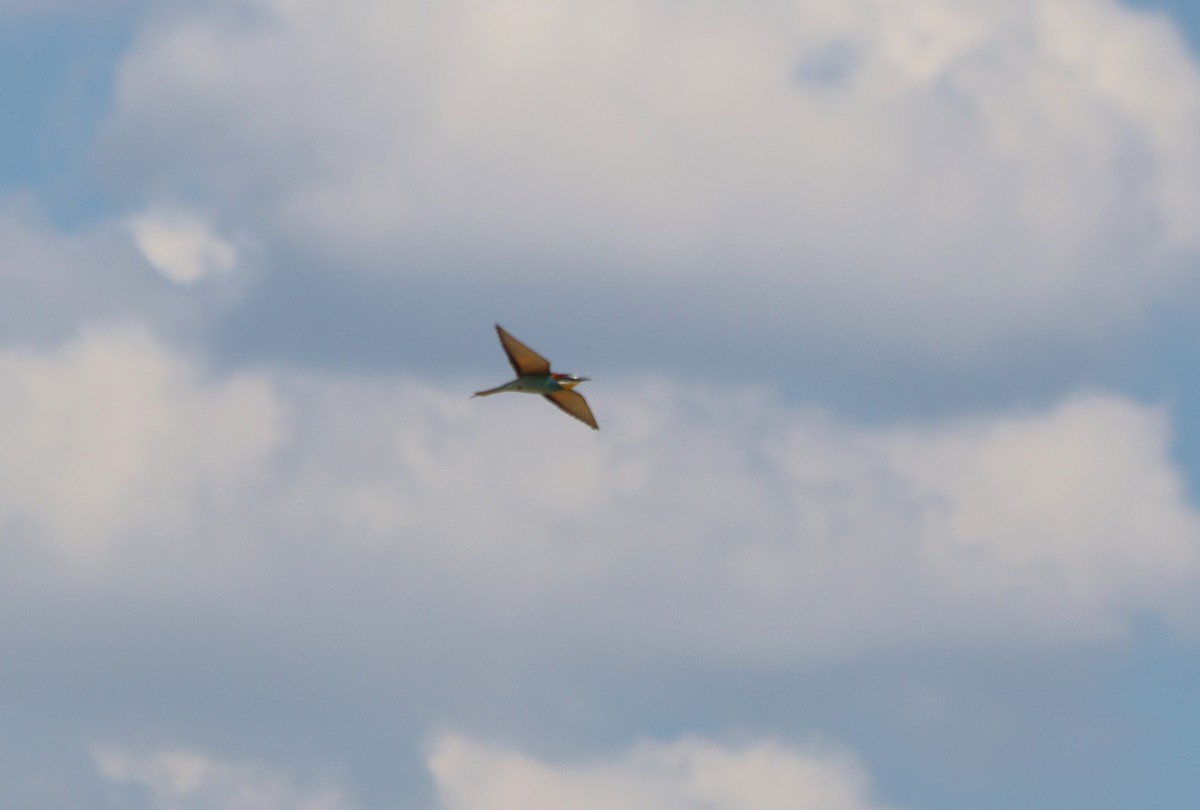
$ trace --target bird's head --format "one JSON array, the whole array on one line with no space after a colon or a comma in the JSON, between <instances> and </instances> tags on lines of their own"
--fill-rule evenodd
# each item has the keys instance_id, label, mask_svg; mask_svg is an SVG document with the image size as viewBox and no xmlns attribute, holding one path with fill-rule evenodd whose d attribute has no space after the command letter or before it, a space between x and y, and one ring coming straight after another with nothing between
<instances>
[{"instance_id":1,"label":"bird's head","mask_svg":"<svg viewBox=\"0 0 1200 810\"><path fill-rule=\"evenodd\" d=\"M567 374L553 373L551 376L561 387L568 390L572 389L580 383L589 380L590 378Z\"/></svg>"}]
</instances>

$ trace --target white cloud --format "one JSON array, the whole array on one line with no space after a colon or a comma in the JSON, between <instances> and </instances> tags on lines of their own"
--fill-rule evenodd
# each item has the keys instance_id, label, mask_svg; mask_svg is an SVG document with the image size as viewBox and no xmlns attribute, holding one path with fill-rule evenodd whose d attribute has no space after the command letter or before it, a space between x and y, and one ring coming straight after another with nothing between
<instances>
[{"instance_id":1,"label":"white cloud","mask_svg":"<svg viewBox=\"0 0 1200 810\"><path fill-rule=\"evenodd\" d=\"M182 284L189 284L211 274L229 272L235 267L237 256L232 246L213 232L210 227L195 215L177 210L149 211L131 219L129 225L135 243L148 262L171 281Z\"/></svg>"},{"instance_id":2,"label":"white cloud","mask_svg":"<svg viewBox=\"0 0 1200 810\"><path fill-rule=\"evenodd\" d=\"M444 810L546 810L568 807L589 810L618 807L630 810L683 810L700 807L710 810L771 810L775 808L818 807L824 810L865 810L883 807L871 798L867 778L858 762L844 753L818 749L802 750L770 742L741 746L727 746L701 739L686 739L672 744L642 743L616 759L573 764L550 764L500 747L486 745L462 736L445 735L436 741L428 760Z\"/></svg>"},{"instance_id":3,"label":"white cloud","mask_svg":"<svg viewBox=\"0 0 1200 810\"><path fill-rule=\"evenodd\" d=\"M195 365L159 345L140 328L94 330L55 350L41 351L8 349L0 352L0 443L7 449L0 460L0 525L7 534L31 533L69 562L94 562L104 559L116 543L134 536L165 544L189 536L257 479L264 460L282 436L280 406L264 381L238 376L218 381L206 380Z\"/></svg>"},{"instance_id":4,"label":"white cloud","mask_svg":"<svg viewBox=\"0 0 1200 810\"><path fill-rule=\"evenodd\" d=\"M609 391L602 438L580 434L531 401L478 407L418 389L400 394L386 412L409 415L389 430L374 471L330 468L312 458L317 477L303 482L310 508L330 508L321 521L378 544L402 536L408 552L432 567L445 594L471 601L490 616L587 629L591 639L624 649L667 650L758 660L834 655L937 639L973 643L981 639L1088 639L1117 632L1141 610L1171 613L1196 590L1200 567L1200 519L1188 503L1171 459L1168 420L1162 411L1113 396L1082 396L1041 414L987 416L927 429L861 429L817 413L791 410L749 394L734 398L711 390L675 388L660 381L655 394ZM309 424L304 434L343 449L346 432ZM534 447L521 437L551 433Z\"/></svg>"},{"instance_id":5,"label":"white cloud","mask_svg":"<svg viewBox=\"0 0 1200 810\"><path fill-rule=\"evenodd\" d=\"M464 609L514 628L532 623L550 636L586 629L595 644L641 656L648 651L798 661L934 640L973 643L980 638L1084 640L1113 635L1143 610L1171 615L1194 596L1200 575L1200 523L1170 457L1170 424L1164 411L1114 396L1080 396L1040 414L982 416L929 428L859 428L818 412L793 410L760 393L726 394L659 381L651 394L639 387L596 393L605 430L594 436L533 397L477 401L415 381L363 383L325 377L257 374L209 380L192 363L137 332L97 332L53 352L0 352L0 439L10 451L0 463L0 526L29 530L70 560L104 559L114 548L206 536L205 566L245 565L244 582L278 578L272 559L296 577L317 574L293 568L297 548L315 549L308 565L339 565L366 556L399 575L397 612ZM149 558L159 575L195 577L191 565L170 575L171 559ZM120 578L137 578L141 563L127 556Z\"/></svg>"},{"instance_id":6,"label":"white cloud","mask_svg":"<svg viewBox=\"0 0 1200 810\"><path fill-rule=\"evenodd\" d=\"M845 662L946 654L969 660L975 650L1075 650L1115 641L1136 619L1160 615L1192 628L1200 580L1200 517L1182 493L1166 411L1111 395L1081 395L1039 412L979 415L943 425L865 427L785 404L761 391L726 392L664 380L588 392L605 429L592 433L533 396L468 400L471 383L453 391L416 379L370 380L276 371L214 375L138 330L95 331L53 350L0 351L0 532L4 583L1 634L21 651L13 688L51 704L66 683L105 697L100 719L130 732L244 734L246 706L269 715L270 734L327 740L331 716L355 742L357 754L320 742L326 761L339 761L446 726L520 737L510 725L563 722L562 711L596 712L622 733L641 734L648 705L661 703L672 728L740 726L721 705L724 678L776 684L819 679ZM441 747L432 761L449 808L472 810L499 784L541 798L614 771L630 802L694 795L729 808L766 800L790 780L867 805L854 780L803 775L830 772L824 755L759 747L653 746L612 762L556 767L460 740ZM108 753L105 778L170 808L220 807L234 784L263 785L270 774L221 762L220 744L208 755ZM908 730L952 727L936 710L1003 727L1007 719L971 687L944 696L936 684L901 684L870 704ZM282 778L294 795L304 799L325 795ZM636 706L615 686L637 677ZM792 734L809 719L792 714L779 721ZM742 786L757 766L763 795ZM199 720L196 705L222 707ZM24 616L44 617L33 635Z\"/></svg>"},{"instance_id":7,"label":"white cloud","mask_svg":"<svg viewBox=\"0 0 1200 810\"><path fill-rule=\"evenodd\" d=\"M51 226L37 203L25 195L0 197L0 252L6 259L0 266L0 335L6 343L49 342L75 333L82 323L128 320L140 316L154 318L169 313L179 319L161 285L129 243L127 235L105 225L67 234Z\"/></svg>"},{"instance_id":8,"label":"white cloud","mask_svg":"<svg viewBox=\"0 0 1200 810\"><path fill-rule=\"evenodd\" d=\"M1186 504L1182 480L1170 465L1169 427L1165 415L1110 396L1075 399L1038 418L1003 418L971 422L954 429L890 436L885 442L891 463L910 483L915 495L929 504L929 520L922 538L926 553L958 588L985 593L1028 593L1031 588L1059 589L1067 604L1100 606L1119 589L1134 599L1150 598L1181 585L1192 586L1200 563L1200 522Z\"/></svg>"},{"instance_id":9,"label":"white cloud","mask_svg":"<svg viewBox=\"0 0 1200 810\"><path fill-rule=\"evenodd\" d=\"M1200 520L1173 461L1171 413L1117 394L1076 394L1036 411L979 413L947 422L871 427L783 402L769 391L682 383L682 371L587 389L605 430L596 435L534 398L466 399L480 384L262 369L217 372L153 334L178 334L253 282L244 248L263 246L264 266L334 276L330 324L351 325L354 298L378 289L343 272L399 274L414 314L446 324L512 290L558 318L591 317L615 332L657 331L647 356L671 338L723 375L749 351L812 355L839 377L844 344L964 362L991 374L984 351L1041 354L1134 321L1178 285L1200 245L1200 77L1170 23L1105 0L931 0L717 4L449 0L438 5L362 0L351 14L332 0L205 0L154 8L123 64L98 160L137 214L66 235L10 197L0 213L0 632L7 711L41 732L0 741L21 757L6 771L19 796L79 796L51 775L80 739L205 739L207 750L103 748L94 762L114 804L175 810L350 808L349 794L282 760L327 758L389 799L415 740L442 724L511 739L569 737L573 752L663 729L763 727L805 734L826 697L859 702L863 727L945 752L968 739L966 762L1011 745L1029 763L1052 725L1071 748L1111 731L1089 705L1063 715L1038 672L1037 697L999 693L936 662L1005 646L1062 676L1057 660L1114 640L1147 614L1196 630ZM447 810L500 806L767 807L786 801L847 810L878 806L854 757L818 747L683 740L565 764L446 734L428 759ZM470 294L461 309L428 299L419 276ZM252 725L272 764L240 761ZM820 686L848 658L865 682ZM132 8L117 1L43 3L40 9ZM221 321L205 336L235 344L245 335ZM896 660L910 667L907 680L877 671ZM406 350L442 359L436 339ZM136 318L158 329L104 325ZM0 0L0 14L34 7Z\"/></svg>"},{"instance_id":10,"label":"white cloud","mask_svg":"<svg viewBox=\"0 0 1200 810\"><path fill-rule=\"evenodd\" d=\"M106 781L119 788L118 796L131 792L138 797L116 806L146 808L150 810L350 810L353 806L337 789L326 787L315 788L299 787L291 778L258 767L224 762L195 751L183 750L164 750L148 754L139 754L116 748L104 748L95 753L96 768Z\"/></svg>"},{"instance_id":11,"label":"white cloud","mask_svg":"<svg viewBox=\"0 0 1200 810\"><path fill-rule=\"evenodd\" d=\"M1136 319L1147 303L1173 289L1200 241L1200 72L1165 17L1138 14L1111 0L916 0L832 5L816 0L724 6L643 2L565 5L538 0L421 4L364 1L348 16L337 2L212 2L149 24L122 68L104 152L152 193L181 186L206 188L210 204L344 269L364 264L411 274L492 274L495 269L589 289L600 266L606 289L663 298L686 328L711 324L717 293L788 341L803 335L860 333L873 343L959 359L1036 340L1087 341Z\"/></svg>"},{"instance_id":12,"label":"white cloud","mask_svg":"<svg viewBox=\"0 0 1200 810\"><path fill-rule=\"evenodd\" d=\"M801 748L768 741L730 746L694 737L672 743L640 742L618 758L565 764L540 761L521 753L454 734L442 734L432 745L426 763L435 783L441 810L536 810L566 807L671 810L701 806L715 810L764 810L787 807L820 807L824 810L881 810L885 806L872 799L868 776L856 759L844 751L813 745ZM164 749L145 754L107 746L94 752L95 768L110 787L110 796L118 807L146 807L155 810L349 810L354 806L337 786L302 784L289 776L252 765L227 762L194 750Z\"/></svg>"}]
</instances>

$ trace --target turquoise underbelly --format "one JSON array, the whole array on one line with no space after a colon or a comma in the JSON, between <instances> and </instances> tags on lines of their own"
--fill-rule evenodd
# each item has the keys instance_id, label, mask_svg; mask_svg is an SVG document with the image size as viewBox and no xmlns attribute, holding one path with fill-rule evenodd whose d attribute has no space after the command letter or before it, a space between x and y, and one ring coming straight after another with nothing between
<instances>
[{"instance_id":1,"label":"turquoise underbelly","mask_svg":"<svg viewBox=\"0 0 1200 810\"><path fill-rule=\"evenodd\" d=\"M547 377L538 377L527 376L519 378L513 382L510 390L518 392L536 394L545 394L557 392L563 390L561 386L551 378Z\"/></svg>"}]
</instances>

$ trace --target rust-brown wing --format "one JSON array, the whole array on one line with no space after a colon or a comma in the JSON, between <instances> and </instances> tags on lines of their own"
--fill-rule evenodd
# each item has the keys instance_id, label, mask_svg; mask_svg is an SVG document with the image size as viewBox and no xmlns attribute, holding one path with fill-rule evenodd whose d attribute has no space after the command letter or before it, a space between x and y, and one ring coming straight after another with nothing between
<instances>
[{"instance_id":1,"label":"rust-brown wing","mask_svg":"<svg viewBox=\"0 0 1200 810\"><path fill-rule=\"evenodd\" d=\"M544 395L547 400L563 411L594 429L599 430L598 425L584 397L576 392L568 390L564 390Z\"/></svg>"},{"instance_id":2,"label":"rust-brown wing","mask_svg":"<svg viewBox=\"0 0 1200 810\"><path fill-rule=\"evenodd\" d=\"M550 362L519 341L504 330L500 325L496 323L495 328L503 348L518 377L525 375L548 375L550 371Z\"/></svg>"}]
</instances>

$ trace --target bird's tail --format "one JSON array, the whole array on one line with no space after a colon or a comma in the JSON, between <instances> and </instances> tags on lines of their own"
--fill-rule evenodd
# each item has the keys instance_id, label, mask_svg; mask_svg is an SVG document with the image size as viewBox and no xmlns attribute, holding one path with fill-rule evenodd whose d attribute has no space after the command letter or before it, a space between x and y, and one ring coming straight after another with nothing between
<instances>
[{"instance_id":1,"label":"bird's tail","mask_svg":"<svg viewBox=\"0 0 1200 810\"><path fill-rule=\"evenodd\" d=\"M507 385L502 385L494 388L476 392L473 394L471 398L488 396L499 393L507 389Z\"/></svg>"}]
</instances>

